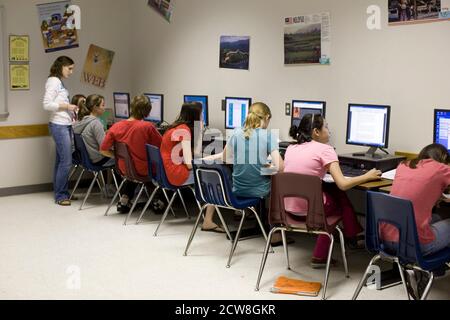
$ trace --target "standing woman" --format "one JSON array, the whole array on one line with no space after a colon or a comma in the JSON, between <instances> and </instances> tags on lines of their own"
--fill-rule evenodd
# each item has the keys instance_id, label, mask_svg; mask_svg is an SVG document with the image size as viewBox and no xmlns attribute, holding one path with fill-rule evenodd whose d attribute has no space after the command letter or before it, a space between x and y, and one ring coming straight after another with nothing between
<instances>
[{"instance_id":1,"label":"standing woman","mask_svg":"<svg viewBox=\"0 0 450 320\"><path fill-rule=\"evenodd\" d=\"M72 75L74 67L74 62L70 57L62 56L55 60L50 70L50 75L46 83L43 104L44 109L51 112L49 128L56 145L56 158L53 181L54 185L55 200L58 205L67 206L71 206L70 196L68 190L68 178L72 162L72 125L76 118L77 106L70 103L68 90L64 86L62 80L68 78Z\"/></svg>"}]
</instances>

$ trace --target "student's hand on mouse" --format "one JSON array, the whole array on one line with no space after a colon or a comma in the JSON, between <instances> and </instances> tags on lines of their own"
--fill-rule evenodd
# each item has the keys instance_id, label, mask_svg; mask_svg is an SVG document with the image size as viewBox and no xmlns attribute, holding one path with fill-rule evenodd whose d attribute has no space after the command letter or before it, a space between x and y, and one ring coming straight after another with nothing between
<instances>
[{"instance_id":1,"label":"student's hand on mouse","mask_svg":"<svg viewBox=\"0 0 450 320\"><path fill-rule=\"evenodd\" d=\"M376 169L373 169L369 171L364 175L369 179L372 180L376 180L381 179L382 172L381 171Z\"/></svg>"}]
</instances>

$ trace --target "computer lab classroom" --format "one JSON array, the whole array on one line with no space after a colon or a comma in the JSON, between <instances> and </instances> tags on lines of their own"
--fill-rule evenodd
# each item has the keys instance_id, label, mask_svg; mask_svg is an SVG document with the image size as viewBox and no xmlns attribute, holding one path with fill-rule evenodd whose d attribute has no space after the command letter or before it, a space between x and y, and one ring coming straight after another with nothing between
<instances>
[{"instance_id":1,"label":"computer lab classroom","mask_svg":"<svg viewBox=\"0 0 450 320\"><path fill-rule=\"evenodd\" d=\"M277 1L245 0L68 0L0 0L0 298L4 300L294 300L450 300L450 190L450 116L449 75L450 0L281 0ZM86 132L95 128L102 132L95 148Z\"/></svg>"}]
</instances>

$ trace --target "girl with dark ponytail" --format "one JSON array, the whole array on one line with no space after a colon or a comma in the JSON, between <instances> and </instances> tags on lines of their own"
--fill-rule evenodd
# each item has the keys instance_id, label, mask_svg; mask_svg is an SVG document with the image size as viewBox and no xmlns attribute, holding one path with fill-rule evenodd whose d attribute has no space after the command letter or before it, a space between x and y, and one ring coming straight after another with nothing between
<instances>
[{"instance_id":1,"label":"girl with dark ponytail","mask_svg":"<svg viewBox=\"0 0 450 320\"><path fill-rule=\"evenodd\" d=\"M330 135L326 121L321 115L313 114L308 114L303 117L298 127L294 126L290 131L292 138L296 140L297 144L290 146L287 150L285 156L285 172L289 172L317 176L323 179L328 171L334 179L335 184L323 184L324 202L325 216L343 215L344 233L346 240L346 244L358 248L357 235L363 231L357 220L355 213L345 191L355 186L372 180L376 180L380 178L381 172L377 170L372 170L361 176L352 178L345 178L340 168L338 157L333 147L328 146ZM312 258L311 265L314 268L322 268L326 266L327 257L330 241L327 236L319 236ZM307 210L307 205L300 199L285 199L286 209L291 212L298 213L305 213Z\"/></svg>"}]
</instances>

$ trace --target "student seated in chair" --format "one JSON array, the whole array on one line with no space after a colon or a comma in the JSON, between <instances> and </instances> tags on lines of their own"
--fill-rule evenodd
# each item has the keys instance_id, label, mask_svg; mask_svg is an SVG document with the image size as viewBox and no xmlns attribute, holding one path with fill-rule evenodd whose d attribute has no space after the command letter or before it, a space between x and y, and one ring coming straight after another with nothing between
<instances>
[{"instance_id":1,"label":"student seated in chair","mask_svg":"<svg viewBox=\"0 0 450 320\"><path fill-rule=\"evenodd\" d=\"M100 152L100 147L105 137L105 133L103 125L99 118L105 112L105 100L103 96L99 95L89 95L85 101L81 100L79 103L80 108L78 114L79 121L73 125L74 134L80 134L84 142L91 161L94 165L99 166L111 167L116 163L112 158L103 156Z\"/></svg>"},{"instance_id":2,"label":"student seated in chair","mask_svg":"<svg viewBox=\"0 0 450 320\"><path fill-rule=\"evenodd\" d=\"M101 152L104 156L111 157L115 156L112 150L114 142L125 143L128 147L132 159L138 174L144 177L148 175L148 164L145 144L150 144L160 148L162 139L154 124L142 120L149 115L152 107L150 100L144 95L134 97L131 103L131 117L127 120L122 121L114 124L108 132L101 146ZM128 213L131 208L131 200L133 199L137 185L133 182L127 181L122 188L122 196L117 206L118 213ZM119 161L118 165L121 171L125 173L125 163Z\"/></svg>"},{"instance_id":3,"label":"student seated in chair","mask_svg":"<svg viewBox=\"0 0 450 320\"><path fill-rule=\"evenodd\" d=\"M195 125L199 125L200 129L196 132L203 132L202 111L202 105L198 103L187 103L182 106L181 112L175 122L169 126L162 139L161 150L161 156L168 180L175 187L194 185L194 176L192 164L193 154L201 154L202 141L202 137L200 133L196 138L194 132ZM205 217L202 227L202 231L221 233L225 233L224 229L213 222L213 217L215 210L214 206L207 206Z\"/></svg>"},{"instance_id":4,"label":"student seated in chair","mask_svg":"<svg viewBox=\"0 0 450 320\"><path fill-rule=\"evenodd\" d=\"M232 136L229 140L222 154L206 157L205 160L215 160L220 159L225 162L233 164L233 192L236 196L252 198L262 198L267 199L269 195L271 187L271 180L270 176L262 174L264 170L269 168L273 169L274 173L283 171L284 163L279 152L278 143L278 137L267 130L272 116L270 108L264 103L258 102L251 106L245 122L244 128L235 130ZM272 238L272 246L282 245L281 233L277 233ZM269 230L268 218L264 217L263 222ZM269 155L272 159L272 165L268 164L268 159ZM289 243L294 242L290 238Z\"/></svg>"},{"instance_id":5,"label":"student seated in chair","mask_svg":"<svg viewBox=\"0 0 450 320\"><path fill-rule=\"evenodd\" d=\"M324 205L324 211L327 216L336 215L343 215L344 233L346 240L346 244L350 244L354 247L358 247L357 240L357 235L363 231L357 220L354 210L347 196L344 191L348 190L357 185L373 180L380 179L381 172L374 169L361 176L347 179L343 175L339 165L338 157L334 148L328 145L330 136L328 125L325 119L320 115L309 114L304 116L299 126L300 127L292 126L290 134L297 142L297 144L289 146L285 155L285 172L297 173L301 174L319 176L322 180L327 172L331 174L336 184L323 183ZM326 264L328 252L331 241L328 236L320 235L318 238L311 262L312 268L324 268ZM285 199L285 204L286 210L295 213L306 213L307 209L307 204L301 199Z\"/></svg>"}]
</instances>

